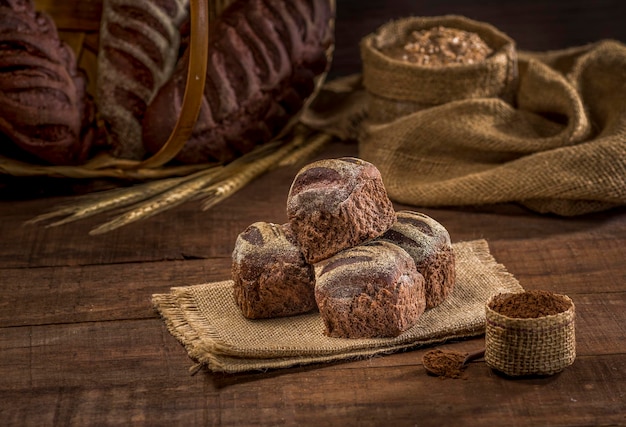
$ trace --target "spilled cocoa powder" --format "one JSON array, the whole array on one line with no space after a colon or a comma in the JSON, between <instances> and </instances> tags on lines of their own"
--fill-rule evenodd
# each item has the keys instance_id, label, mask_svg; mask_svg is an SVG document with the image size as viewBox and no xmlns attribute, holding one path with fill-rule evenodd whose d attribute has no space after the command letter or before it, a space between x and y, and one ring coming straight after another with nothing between
<instances>
[{"instance_id":1,"label":"spilled cocoa powder","mask_svg":"<svg viewBox=\"0 0 626 427\"><path fill-rule=\"evenodd\" d=\"M454 65L472 64L483 61L492 53L492 49L486 44L478 34L454 28L440 26L412 32L399 44L381 49L382 52L391 57L426 67L436 67Z\"/></svg>"},{"instance_id":2,"label":"spilled cocoa powder","mask_svg":"<svg viewBox=\"0 0 626 427\"><path fill-rule=\"evenodd\" d=\"M560 296L548 291L540 290L530 290L525 292L504 296L501 298L495 298L489 306L492 310L502 315L513 318L537 318L550 315L555 315L566 311L571 307L571 303Z\"/></svg>"},{"instance_id":3,"label":"spilled cocoa powder","mask_svg":"<svg viewBox=\"0 0 626 427\"><path fill-rule=\"evenodd\" d=\"M468 353L461 353L461 352L436 349L428 352L423 356L423 363L429 373L444 378L452 378L454 379L463 378L463 374L466 366L464 364L465 359L468 355Z\"/></svg>"}]
</instances>

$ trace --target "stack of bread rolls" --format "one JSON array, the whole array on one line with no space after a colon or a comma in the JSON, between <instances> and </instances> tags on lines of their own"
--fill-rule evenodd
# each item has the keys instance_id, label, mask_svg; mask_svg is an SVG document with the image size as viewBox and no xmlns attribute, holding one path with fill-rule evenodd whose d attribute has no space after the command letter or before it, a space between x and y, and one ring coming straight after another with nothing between
<instances>
[{"instance_id":1,"label":"stack of bread rolls","mask_svg":"<svg viewBox=\"0 0 626 427\"><path fill-rule=\"evenodd\" d=\"M292 184L287 201L288 223L280 225L262 222L254 223L238 236L233 253L233 267L234 297L244 316L253 319L287 316L305 313L318 309L324 322L326 335L341 338L362 338L395 337L413 326L425 311L438 305L452 292L455 281L455 259L448 231L434 219L418 212L396 211L387 195L379 170L372 164L357 158L345 157L314 162L299 170Z\"/></svg>"}]
</instances>

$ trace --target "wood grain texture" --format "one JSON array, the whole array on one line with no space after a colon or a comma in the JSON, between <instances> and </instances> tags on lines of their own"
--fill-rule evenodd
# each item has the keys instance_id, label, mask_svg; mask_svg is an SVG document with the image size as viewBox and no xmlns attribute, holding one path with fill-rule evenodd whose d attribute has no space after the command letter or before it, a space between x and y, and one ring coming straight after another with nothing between
<instances>
[{"instance_id":1,"label":"wood grain texture","mask_svg":"<svg viewBox=\"0 0 626 427\"><path fill-rule=\"evenodd\" d=\"M101 236L88 236L88 231L108 219L106 214L63 227L24 226L25 221L83 193L121 184L114 181L80 181L0 177L0 425L13 426L70 425L192 425L233 426L242 425L449 426L626 425L626 266L626 208L572 218L537 215L515 205L421 210L446 225L454 242L479 238L487 239L494 257L528 289L546 289L570 295L576 305L578 356L574 364L557 376L511 380L495 373L481 361L470 364L466 380L444 380L426 375L420 360L427 348L356 361L232 375L215 374L202 370L193 376L188 372L193 363L183 348L169 333L151 306L150 296L170 288L229 278L231 253L237 234L254 221L284 222L287 192L298 166L273 170L210 211L202 212L199 203L191 202L160 215ZM460 13L496 24L527 49L554 49L608 37L625 40L622 3L603 0L589 4L581 1L565 2L431 2L342 0L338 6L338 40L334 71L340 75L359 70L357 39L390 18L414 14ZM73 19L86 30L83 48L97 46L92 18L99 13L100 1L74 3L38 0L54 10L61 28ZM355 143L332 143L315 159L357 154ZM481 338L442 344L443 348L469 352L484 345Z\"/></svg>"},{"instance_id":2,"label":"wood grain texture","mask_svg":"<svg viewBox=\"0 0 626 427\"><path fill-rule=\"evenodd\" d=\"M2 289L9 295L20 295L21 304L5 304L0 312L0 327L51 324L149 318L156 317L150 301L151 294L167 292L171 287L184 286L222 280L230 276L231 258L213 258L209 260L190 260L68 267L48 267L33 269L2 269Z\"/></svg>"},{"instance_id":3,"label":"wood grain texture","mask_svg":"<svg viewBox=\"0 0 626 427\"><path fill-rule=\"evenodd\" d=\"M11 425L33 425L135 424L274 425L451 425L455 419L479 426L498 425L504 417L511 426L623 424L624 377L626 373L626 271L623 267L626 237L626 213L623 209L577 218L565 219L537 215L512 205L470 209L434 209L425 211L449 227L453 241L487 238L493 254L527 289L546 289L568 294L576 303L578 356L574 365L554 377L514 380L503 378L478 361L469 367L467 380L442 380L425 375L421 362L424 349L358 361L237 375L213 374L204 370L192 377L187 370L194 364L181 345L170 336L151 306L149 295L175 287L228 278L235 236L254 220L283 221L287 190L298 167L270 172L212 211L202 212L193 202L144 222L95 238L85 235L96 222L54 229L21 226L23 221L50 208L51 199L0 201L1 228L0 257L0 286L5 293L0 306L0 345L3 363L0 367L0 397L4 401L0 416ZM355 154L355 144L335 144L319 154L318 158ZM467 352L483 345L483 338L444 344L448 348ZM42 410L31 411L36 402Z\"/></svg>"},{"instance_id":4,"label":"wood grain texture","mask_svg":"<svg viewBox=\"0 0 626 427\"><path fill-rule=\"evenodd\" d=\"M156 320L132 321L23 328L10 328L1 341L4 349L9 348L5 363L21 369L0 368L0 373L11 388L1 390L2 397L15 403L2 419L51 421L59 418L61 424L89 424L93 419L105 424L126 423L140 420L147 425L165 425L172 422L194 422L207 418L209 425L266 425L279 423L289 425L378 425L392 422L396 425L440 425L455 420L471 420L471 425L498 425L503 416L511 417L511 425L517 426L542 424L549 420L551 425L582 425L617 424L623 421L622 402L618 397L626 391L626 359L618 354L579 356L574 365L557 376L516 380L500 377L481 362L469 366L466 380L444 380L427 376L421 365L422 350L356 362L288 369L276 372L223 376L201 373L192 377L187 371L188 361ZM34 402L42 409L31 415Z\"/></svg>"}]
</instances>

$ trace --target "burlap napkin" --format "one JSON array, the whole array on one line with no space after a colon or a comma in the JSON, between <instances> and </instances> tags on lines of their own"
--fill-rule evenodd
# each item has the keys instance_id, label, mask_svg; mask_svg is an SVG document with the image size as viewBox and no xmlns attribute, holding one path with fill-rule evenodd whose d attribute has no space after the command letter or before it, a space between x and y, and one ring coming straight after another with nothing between
<instances>
[{"instance_id":1,"label":"burlap napkin","mask_svg":"<svg viewBox=\"0 0 626 427\"><path fill-rule=\"evenodd\" d=\"M496 53L485 64L451 69L427 70L385 57L376 50L376 44L383 44L412 26L432 25L432 21L416 18L390 23L362 41L363 72L360 80L351 75L340 84L334 80L321 92L319 108L314 104L302 118L306 124L341 137L345 136L346 123L355 128L349 117L359 117L360 127L348 134L359 139L359 156L375 164L380 170L390 197L395 201L415 206L470 206L515 201L538 212L570 216L608 209L626 203L626 46L616 41L605 40L589 45L551 52L518 52L512 49L508 38L494 31L493 27L458 17L442 17L435 22L442 25L459 26L478 33L495 43Z\"/></svg>"},{"instance_id":2,"label":"burlap napkin","mask_svg":"<svg viewBox=\"0 0 626 427\"><path fill-rule=\"evenodd\" d=\"M243 317L233 298L232 280L171 289L170 293L153 295L153 304L164 320L170 333L183 344L191 358L213 370L232 373L253 370L260 370L364 357L393 352L409 348L442 342L446 340L481 335L485 330L485 305L491 296L504 292L519 292L523 290L517 281L502 265L497 263L491 255L486 240L478 240L453 244L457 260L457 281L453 294L441 305L425 312L415 326L396 338L372 339L347 339L329 338L323 334L324 326L319 313L265 320L249 320Z\"/></svg>"}]
</instances>

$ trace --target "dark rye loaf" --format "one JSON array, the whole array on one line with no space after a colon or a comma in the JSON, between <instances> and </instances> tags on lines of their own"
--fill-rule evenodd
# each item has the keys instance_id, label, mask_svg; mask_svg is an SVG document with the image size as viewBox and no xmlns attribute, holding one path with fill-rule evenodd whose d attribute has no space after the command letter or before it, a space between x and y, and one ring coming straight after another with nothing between
<instances>
[{"instance_id":1,"label":"dark rye loaf","mask_svg":"<svg viewBox=\"0 0 626 427\"><path fill-rule=\"evenodd\" d=\"M301 109L306 98L314 92L316 78L328 68L327 51L332 44L332 0L299 0L285 1L263 0L235 0L211 26L208 65L204 98L198 119L189 140L176 157L181 163L228 162L276 136ZM188 48L178 64L172 76L149 105L143 123L143 142L147 150L153 153L159 150L168 138L179 115L187 78Z\"/></svg>"},{"instance_id":2,"label":"dark rye loaf","mask_svg":"<svg viewBox=\"0 0 626 427\"><path fill-rule=\"evenodd\" d=\"M288 316L307 312L316 308L314 293L314 278L313 267L306 262L296 246L288 224L280 225L263 222L255 222L239 235L236 241L233 253L232 276L234 283L234 297L244 316L252 319Z\"/></svg>"},{"instance_id":3,"label":"dark rye loaf","mask_svg":"<svg viewBox=\"0 0 626 427\"><path fill-rule=\"evenodd\" d=\"M93 106L86 96L86 83L84 75L77 67L74 52L59 38L56 27L51 17L44 13L36 12L32 1L18 0L0 0L0 143L2 152L28 161L39 160L60 165L81 163L86 159L93 140Z\"/></svg>"},{"instance_id":4,"label":"dark rye loaf","mask_svg":"<svg viewBox=\"0 0 626 427\"><path fill-rule=\"evenodd\" d=\"M289 191L287 202L287 215L298 244L308 262L315 263L331 256L344 249L356 246L381 235L390 228L396 219L393 205L388 197L379 171L373 164L356 158L345 158L321 160L307 165L298 172Z\"/></svg>"},{"instance_id":5,"label":"dark rye loaf","mask_svg":"<svg viewBox=\"0 0 626 427\"><path fill-rule=\"evenodd\" d=\"M454 287L456 276L455 258L449 234L445 227L431 217L421 213L410 211L398 211L397 219L393 226L378 239L393 243L403 248L413 259L418 271L425 277L426 301L426 309L432 308L442 303L451 293Z\"/></svg>"},{"instance_id":6,"label":"dark rye loaf","mask_svg":"<svg viewBox=\"0 0 626 427\"><path fill-rule=\"evenodd\" d=\"M415 264L409 255L400 247L385 241L374 241L344 251L315 265L316 284L315 289L315 296L321 316L325 325L325 334L332 337L356 338L396 337L414 325L425 310L424 278L416 269Z\"/></svg>"},{"instance_id":7,"label":"dark rye loaf","mask_svg":"<svg viewBox=\"0 0 626 427\"><path fill-rule=\"evenodd\" d=\"M146 154L142 138L142 121L147 107L159 89L171 75L177 60L180 40L179 26L188 16L188 0L104 0L101 22L97 88L99 113L107 126L109 141L113 148L113 154L118 157L140 160Z\"/></svg>"}]
</instances>

